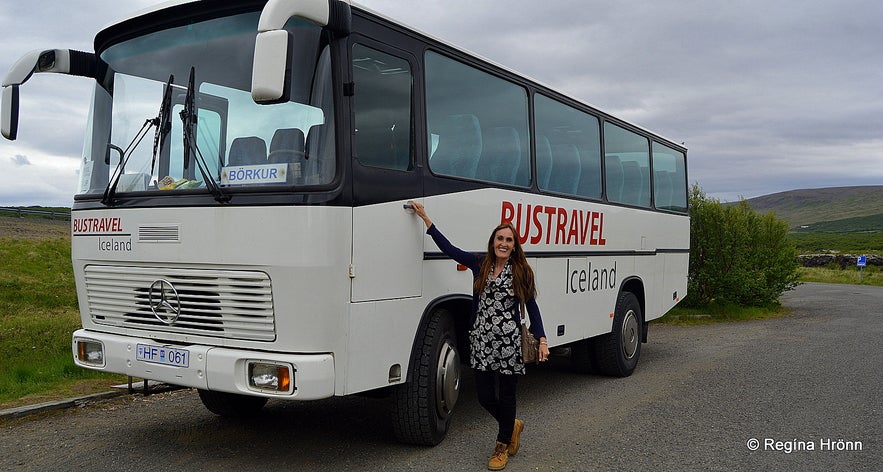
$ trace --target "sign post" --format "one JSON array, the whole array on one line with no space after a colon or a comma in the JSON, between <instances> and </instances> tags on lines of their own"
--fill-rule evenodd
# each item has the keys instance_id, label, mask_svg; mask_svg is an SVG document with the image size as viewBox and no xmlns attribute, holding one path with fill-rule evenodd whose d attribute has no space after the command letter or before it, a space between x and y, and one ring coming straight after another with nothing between
<instances>
[{"instance_id":1,"label":"sign post","mask_svg":"<svg viewBox=\"0 0 883 472\"><path fill-rule=\"evenodd\" d=\"M863 275L863 269L867 264L866 255L862 255L858 257L857 262L857 267L859 267L860 271L860 284L862 283Z\"/></svg>"}]
</instances>

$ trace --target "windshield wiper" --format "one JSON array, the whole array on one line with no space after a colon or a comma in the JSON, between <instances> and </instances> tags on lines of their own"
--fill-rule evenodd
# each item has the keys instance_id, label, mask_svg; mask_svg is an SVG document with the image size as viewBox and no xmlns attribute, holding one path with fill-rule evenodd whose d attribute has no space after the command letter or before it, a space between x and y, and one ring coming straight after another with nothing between
<instances>
[{"instance_id":1,"label":"windshield wiper","mask_svg":"<svg viewBox=\"0 0 883 472\"><path fill-rule=\"evenodd\" d=\"M180 113L183 125L184 163L184 170L188 168L191 155L192 155L202 175L207 187L214 197L217 202L224 203L229 202L231 197L223 192L221 188L217 183L208 168L203 156L196 143L194 132L197 119L197 114L195 104L195 67L191 66L187 92L183 109Z\"/></svg>"},{"instance_id":2,"label":"windshield wiper","mask_svg":"<svg viewBox=\"0 0 883 472\"><path fill-rule=\"evenodd\" d=\"M174 79L174 75L170 75L165 87L159 113L154 123L156 127L156 132L154 138L154 144L150 170L152 176L157 158L162 151L166 136L169 134L172 126L170 119L171 111L172 86Z\"/></svg>"},{"instance_id":3,"label":"windshield wiper","mask_svg":"<svg viewBox=\"0 0 883 472\"><path fill-rule=\"evenodd\" d=\"M174 78L171 74L166 85L158 116L154 118L147 119L125 150L111 143L108 144L108 151L105 157L105 164L110 165L110 150L116 151L119 155L119 161L104 192L101 202L108 207L112 205L117 186L129 158L153 126L157 127L154 139L153 157L151 164L151 174L152 174L156 159L165 137L171 127L169 119L171 107L171 88Z\"/></svg>"}]
</instances>

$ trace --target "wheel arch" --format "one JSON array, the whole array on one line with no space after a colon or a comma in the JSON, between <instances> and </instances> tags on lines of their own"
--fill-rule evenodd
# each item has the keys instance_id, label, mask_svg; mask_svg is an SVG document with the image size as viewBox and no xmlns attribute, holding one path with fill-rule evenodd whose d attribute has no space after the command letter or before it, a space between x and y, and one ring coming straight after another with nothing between
<instances>
[{"instance_id":1,"label":"wheel arch","mask_svg":"<svg viewBox=\"0 0 883 472\"><path fill-rule=\"evenodd\" d=\"M457 338L457 347L461 354L465 352L468 343L467 338L468 326L472 304L472 295L458 294L451 294L439 297L429 302L425 307L416 330L413 334L412 345L410 353L409 362L414 362L420 350L421 341L420 337L425 331L434 313L439 310L443 309L448 311L452 314ZM405 369L406 374L405 382L410 381L412 369ZM461 359L465 358L462 354Z\"/></svg>"},{"instance_id":2,"label":"wheel arch","mask_svg":"<svg viewBox=\"0 0 883 472\"><path fill-rule=\"evenodd\" d=\"M648 324L645 317L646 309L646 301L645 286L643 280L637 276L631 276L624 280L617 295L617 301L624 292L629 292L635 295L638 300L641 311L641 343L647 343L648 331Z\"/></svg>"}]
</instances>

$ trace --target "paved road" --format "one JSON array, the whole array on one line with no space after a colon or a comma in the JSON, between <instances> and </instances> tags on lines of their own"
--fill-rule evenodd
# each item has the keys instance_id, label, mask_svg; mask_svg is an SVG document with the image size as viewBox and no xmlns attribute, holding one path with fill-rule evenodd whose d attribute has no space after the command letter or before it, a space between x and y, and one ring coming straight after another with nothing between
<instances>
[{"instance_id":1,"label":"paved road","mask_svg":"<svg viewBox=\"0 0 883 472\"><path fill-rule=\"evenodd\" d=\"M880 368L883 363L883 288L806 284L785 295L784 302L796 312L780 319L695 327L653 326L638 369L630 378L617 379L571 374L561 361L533 370L520 384L520 414L527 423L521 452L511 459L506 471L540 470L879 470L883 461L883 411ZM205 411L194 391L186 390L146 397L124 397L85 408L0 423L0 470L105 470L146 471L181 470L483 470L493 445L494 425L476 403L471 380L467 375L456 418L447 439L434 449L396 444L386 418L385 400L357 397L296 404L272 401L259 419L244 421L223 420ZM757 451L748 449L752 438L758 440Z\"/></svg>"}]
</instances>

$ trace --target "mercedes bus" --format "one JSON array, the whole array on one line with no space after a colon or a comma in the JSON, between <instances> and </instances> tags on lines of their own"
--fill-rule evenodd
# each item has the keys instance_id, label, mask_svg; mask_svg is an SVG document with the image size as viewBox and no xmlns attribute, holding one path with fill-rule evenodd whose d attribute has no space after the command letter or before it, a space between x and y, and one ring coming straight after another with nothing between
<instances>
[{"instance_id":1,"label":"mercedes bus","mask_svg":"<svg viewBox=\"0 0 883 472\"><path fill-rule=\"evenodd\" d=\"M117 21L96 33L93 52L42 48L23 55L2 83L2 135L17 138L20 88L34 73L52 72L88 78L94 84L72 216L72 256L82 327L72 334L72 354L78 366L197 389L206 408L220 415L250 415L261 411L268 399L309 400L369 392L389 395L395 435L404 442L432 445L443 440L457 403L471 297L471 274L439 253L406 202L421 201L449 238L465 249L482 252L489 230L502 220L515 224L537 277L540 305L550 347L581 371L628 377L635 369L652 320L662 316L686 295L689 245L686 148L517 73L347 0L174 0Z\"/></svg>"}]
</instances>

